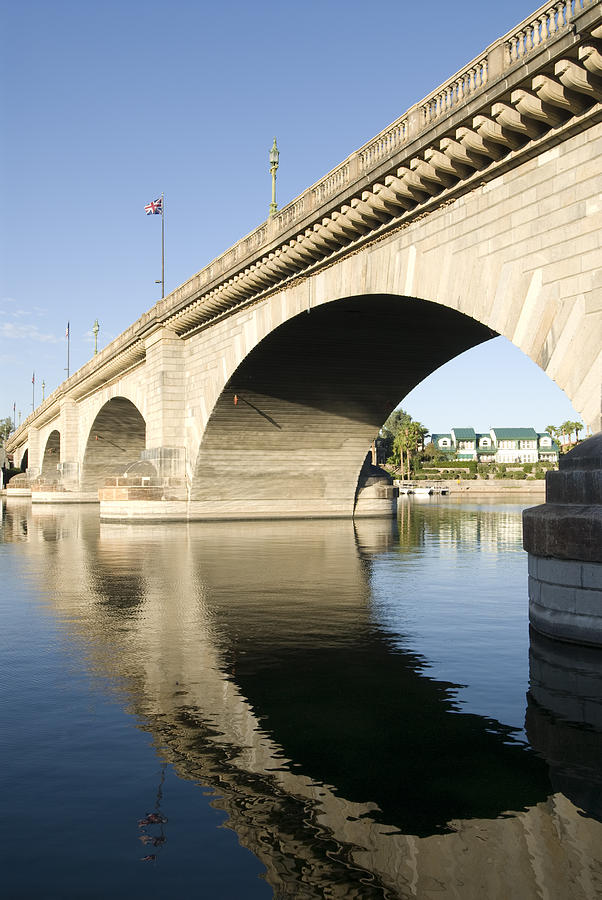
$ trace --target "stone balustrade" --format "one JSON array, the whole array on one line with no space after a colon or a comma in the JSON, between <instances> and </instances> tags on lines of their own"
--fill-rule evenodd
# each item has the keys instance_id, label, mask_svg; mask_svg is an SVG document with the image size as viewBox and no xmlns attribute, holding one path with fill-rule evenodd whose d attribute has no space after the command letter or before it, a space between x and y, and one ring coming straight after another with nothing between
<instances>
[{"instance_id":1,"label":"stone balustrade","mask_svg":"<svg viewBox=\"0 0 602 900\"><path fill-rule=\"evenodd\" d=\"M488 82L488 60L485 56L477 62L471 65L435 94L430 96L421 106L421 121L424 128L440 117L445 115L455 107L463 102L471 95L478 91Z\"/></svg>"},{"instance_id":2,"label":"stone balustrade","mask_svg":"<svg viewBox=\"0 0 602 900\"><path fill-rule=\"evenodd\" d=\"M561 31L569 26L575 15L590 5L590 0L560 0L562 1L544 5L520 25L517 30L505 37L505 67L512 65L553 38Z\"/></svg>"}]
</instances>

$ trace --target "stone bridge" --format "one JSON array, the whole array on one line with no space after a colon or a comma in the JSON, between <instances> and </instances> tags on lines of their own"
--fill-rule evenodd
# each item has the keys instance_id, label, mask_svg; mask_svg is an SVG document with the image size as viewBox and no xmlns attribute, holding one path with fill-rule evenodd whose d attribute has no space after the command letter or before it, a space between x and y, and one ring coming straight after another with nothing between
<instances>
[{"instance_id":1,"label":"stone bridge","mask_svg":"<svg viewBox=\"0 0 602 900\"><path fill-rule=\"evenodd\" d=\"M152 308L48 397L11 436L8 446L17 464L24 461L39 498L100 498L104 519L348 516L374 513L388 498L364 464L369 446L388 414L415 385L454 356L496 335L504 335L560 385L593 432L601 429L602 300L600 275L602 108L602 5L600 0L567 0L544 5L309 189Z\"/></svg>"}]
</instances>

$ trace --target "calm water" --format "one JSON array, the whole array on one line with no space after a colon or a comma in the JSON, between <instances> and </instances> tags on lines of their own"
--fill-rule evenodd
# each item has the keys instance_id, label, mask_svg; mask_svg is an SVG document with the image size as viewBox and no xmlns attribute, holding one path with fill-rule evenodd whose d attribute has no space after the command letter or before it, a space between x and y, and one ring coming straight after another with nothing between
<instances>
[{"instance_id":1,"label":"calm water","mask_svg":"<svg viewBox=\"0 0 602 900\"><path fill-rule=\"evenodd\" d=\"M2 766L0 770L3 898L137 898L156 897L251 898L602 898L602 654L528 637L526 557L521 548L521 504L463 504L447 498L402 502L398 521L192 524L129 526L99 524L97 508L36 506L10 499L2 508L0 555L2 631Z\"/></svg>"}]
</instances>

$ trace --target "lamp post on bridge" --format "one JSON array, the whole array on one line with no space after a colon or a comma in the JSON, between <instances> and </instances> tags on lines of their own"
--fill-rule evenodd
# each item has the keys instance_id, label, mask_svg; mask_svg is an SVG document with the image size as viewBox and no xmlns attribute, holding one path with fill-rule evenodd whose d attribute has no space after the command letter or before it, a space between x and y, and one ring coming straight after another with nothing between
<instances>
[{"instance_id":1,"label":"lamp post on bridge","mask_svg":"<svg viewBox=\"0 0 602 900\"><path fill-rule=\"evenodd\" d=\"M99 331L99 326L98 319L96 319L93 326L92 330L94 337L94 355L97 355L97 338Z\"/></svg>"},{"instance_id":2,"label":"lamp post on bridge","mask_svg":"<svg viewBox=\"0 0 602 900\"><path fill-rule=\"evenodd\" d=\"M272 216L277 212L276 193L276 174L279 164L279 152L277 146L276 137L274 137L274 142L269 155L270 167L270 171L272 178L272 198L269 210L269 215Z\"/></svg>"}]
</instances>

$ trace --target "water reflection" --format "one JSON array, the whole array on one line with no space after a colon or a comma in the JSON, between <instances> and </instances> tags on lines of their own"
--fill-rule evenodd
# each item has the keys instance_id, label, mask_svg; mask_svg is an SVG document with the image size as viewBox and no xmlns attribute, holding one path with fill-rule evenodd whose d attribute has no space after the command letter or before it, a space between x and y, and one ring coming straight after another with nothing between
<instances>
[{"instance_id":1,"label":"water reflection","mask_svg":"<svg viewBox=\"0 0 602 900\"><path fill-rule=\"evenodd\" d=\"M164 527L99 524L95 512L81 507L54 509L12 502L3 510L2 541L18 543L27 570L36 574L40 592L74 641L84 645L90 671L115 686L141 724L153 737L159 753L182 777L211 786L240 839L266 864L268 882L280 897L429 897L433 891L448 897L592 897L601 888L600 763L599 722L584 718L591 730L578 729L569 707L591 710L592 680L583 699L584 669L533 640L527 729L534 751L518 742L515 731L496 720L464 712L457 701L457 685L427 677L427 662L417 649L407 649L381 626L374 605L372 578L375 561L400 551L414 554L435 542L438 557L472 543L483 543L493 552L515 544L516 510L403 505L399 525L384 520L345 522L172 524ZM571 800L594 818L581 816Z\"/></svg>"},{"instance_id":2,"label":"water reflection","mask_svg":"<svg viewBox=\"0 0 602 900\"><path fill-rule=\"evenodd\" d=\"M554 789L561 792L588 815L602 821L602 652L599 648L579 646L550 640L532 630L530 653L530 686L526 719L528 738L533 747L543 755L550 768L550 778Z\"/></svg>"}]
</instances>

